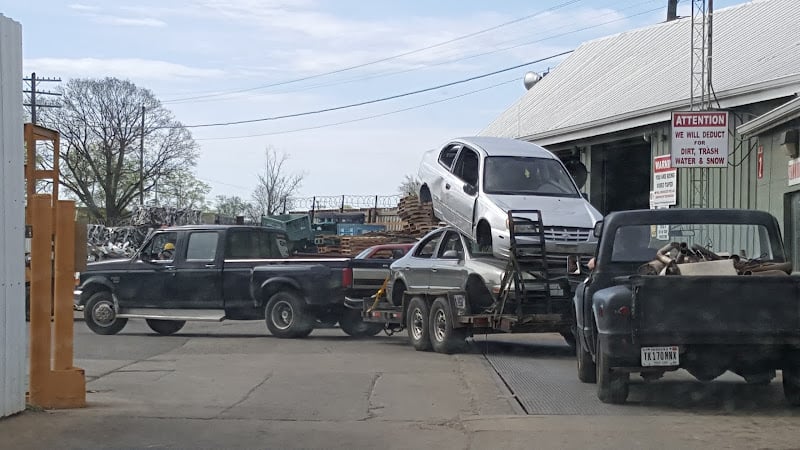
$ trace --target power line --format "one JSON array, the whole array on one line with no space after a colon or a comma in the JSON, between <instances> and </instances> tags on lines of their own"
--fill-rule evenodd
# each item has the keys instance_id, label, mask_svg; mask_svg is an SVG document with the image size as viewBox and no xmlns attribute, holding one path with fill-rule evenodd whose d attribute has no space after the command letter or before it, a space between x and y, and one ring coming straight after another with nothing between
<instances>
[{"instance_id":1,"label":"power line","mask_svg":"<svg viewBox=\"0 0 800 450\"><path fill-rule=\"evenodd\" d=\"M570 0L559 4L516 19L487 28L424 47L382 58L330 71L288 80L253 87L194 96L169 100L162 102L165 104L182 101L223 96L238 93L248 92L262 89L290 84L345 72L389 61L425 51L463 40L521 22L543 14L549 12L580 2L581 0Z\"/></svg>"},{"instance_id":2,"label":"power line","mask_svg":"<svg viewBox=\"0 0 800 450\"><path fill-rule=\"evenodd\" d=\"M479 89L442 99L409 107L386 112L338 122L280 131L256 134L223 137L203 138L194 139L197 141L225 140L279 135L320 129L363 121L387 116L421 108L453 100L489 90L514 82L519 82L518 77L510 80Z\"/></svg>"},{"instance_id":3,"label":"power line","mask_svg":"<svg viewBox=\"0 0 800 450\"><path fill-rule=\"evenodd\" d=\"M432 67L440 66L477 58L507 51L588 30L601 27L609 24L625 20L660 10L663 7L658 7L592 25L552 35L545 36L534 40L525 41L517 44L488 51L470 55L422 65L406 69L385 71L375 74L327 83L322 83L304 87L267 93L267 95L279 95L353 83L412 72ZM183 100L172 100L163 102L173 104L200 103L222 101L227 98L208 98L191 101L191 97ZM643 4L652 3L657 0L640 2L633 6L601 15L600 17L611 15L619 11L623 11ZM498 44L501 45L519 41L518 39L503 41Z\"/></svg>"},{"instance_id":4,"label":"power line","mask_svg":"<svg viewBox=\"0 0 800 450\"><path fill-rule=\"evenodd\" d=\"M188 125L179 125L160 128L199 128L223 126L270 121L312 115L341 110L378 103L441 89L452 86L484 78L517 69L571 53L574 50L570 50L559 53L535 60L491 72L431 87L408 92L380 98L339 106L298 113L235 121Z\"/></svg>"}]
</instances>

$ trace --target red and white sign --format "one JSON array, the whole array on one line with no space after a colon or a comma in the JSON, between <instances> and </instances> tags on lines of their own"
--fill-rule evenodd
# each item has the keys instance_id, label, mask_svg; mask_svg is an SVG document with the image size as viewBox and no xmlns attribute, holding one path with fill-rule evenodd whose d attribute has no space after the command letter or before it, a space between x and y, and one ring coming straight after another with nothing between
<instances>
[{"instance_id":1,"label":"red and white sign","mask_svg":"<svg viewBox=\"0 0 800 450\"><path fill-rule=\"evenodd\" d=\"M797 158L789 160L788 165L788 185L790 186L800 184L800 158Z\"/></svg>"},{"instance_id":2,"label":"red and white sign","mask_svg":"<svg viewBox=\"0 0 800 450\"><path fill-rule=\"evenodd\" d=\"M689 167L693 168L710 167L726 167L728 162L728 145L729 141L728 126L728 113L715 111L703 112L672 112L671 146L672 167Z\"/></svg>"},{"instance_id":3,"label":"red and white sign","mask_svg":"<svg viewBox=\"0 0 800 450\"><path fill-rule=\"evenodd\" d=\"M652 204L656 207L665 207L677 204L677 169L673 168L671 164L671 155L664 155L654 157L653 174L653 193Z\"/></svg>"},{"instance_id":4,"label":"red and white sign","mask_svg":"<svg viewBox=\"0 0 800 450\"><path fill-rule=\"evenodd\" d=\"M763 146L759 146L758 148L757 155L757 178L759 179L763 179L764 171L764 159Z\"/></svg>"}]
</instances>

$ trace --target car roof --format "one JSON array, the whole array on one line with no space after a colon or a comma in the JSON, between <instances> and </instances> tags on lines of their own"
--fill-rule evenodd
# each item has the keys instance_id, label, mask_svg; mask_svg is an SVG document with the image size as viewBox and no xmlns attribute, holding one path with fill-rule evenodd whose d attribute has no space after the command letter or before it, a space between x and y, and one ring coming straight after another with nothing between
<instances>
[{"instance_id":1,"label":"car roof","mask_svg":"<svg viewBox=\"0 0 800 450\"><path fill-rule=\"evenodd\" d=\"M488 156L516 156L535 157L551 159L558 159L555 155L546 149L530 142L514 139L480 136L474 137L463 137L457 138L452 141L464 144L483 152Z\"/></svg>"}]
</instances>

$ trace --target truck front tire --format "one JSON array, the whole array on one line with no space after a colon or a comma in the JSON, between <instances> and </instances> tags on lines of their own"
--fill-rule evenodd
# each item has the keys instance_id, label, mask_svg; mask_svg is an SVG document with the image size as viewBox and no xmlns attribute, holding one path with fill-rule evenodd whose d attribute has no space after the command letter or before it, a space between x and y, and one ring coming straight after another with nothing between
<instances>
[{"instance_id":1,"label":"truck front tire","mask_svg":"<svg viewBox=\"0 0 800 450\"><path fill-rule=\"evenodd\" d=\"M282 291L271 296L267 304L265 313L267 328L273 336L280 338L299 338L308 336L313 330L314 326L314 318L310 316L305 309L305 305L303 301L297 294L287 291Z\"/></svg>"},{"instance_id":2,"label":"truck front tire","mask_svg":"<svg viewBox=\"0 0 800 450\"><path fill-rule=\"evenodd\" d=\"M585 348L584 348L582 336L578 335L576 341L576 353L578 377L581 382L586 383L596 383L597 379L597 368L590 352Z\"/></svg>"},{"instance_id":3,"label":"truck front tire","mask_svg":"<svg viewBox=\"0 0 800 450\"><path fill-rule=\"evenodd\" d=\"M100 291L93 294L86 303L84 310L84 318L87 325L91 330L97 334L104 335L114 335L120 332L124 328L127 323L127 318L117 318L112 295L109 291Z\"/></svg>"},{"instance_id":4,"label":"truck front tire","mask_svg":"<svg viewBox=\"0 0 800 450\"><path fill-rule=\"evenodd\" d=\"M181 330L187 321L157 320L159 319L145 319L149 327L158 334L166 336L174 334Z\"/></svg>"},{"instance_id":5,"label":"truck front tire","mask_svg":"<svg viewBox=\"0 0 800 450\"><path fill-rule=\"evenodd\" d=\"M375 336L383 330L384 326L380 323L374 323L364 322L361 315L361 311L348 308L346 308L339 321L341 329L347 334L353 337L368 337Z\"/></svg>"}]
</instances>

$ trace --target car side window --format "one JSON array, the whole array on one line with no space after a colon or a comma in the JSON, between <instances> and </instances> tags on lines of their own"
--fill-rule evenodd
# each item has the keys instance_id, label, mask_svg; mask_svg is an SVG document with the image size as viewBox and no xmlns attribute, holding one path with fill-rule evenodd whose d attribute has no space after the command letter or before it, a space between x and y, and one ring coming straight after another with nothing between
<instances>
[{"instance_id":1,"label":"car side window","mask_svg":"<svg viewBox=\"0 0 800 450\"><path fill-rule=\"evenodd\" d=\"M434 254L438 243L443 233L438 233L430 237L419 246L414 254L415 257L420 258L431 258Z\"/></svg>"},{"instance_id":2,"label":"car side window","mask_svg":"<svg viewBox=\"0 0 800 450\"><path fill-rule=\"evenodd\" d=\"M462 242L458 233L453 231L449 231L445 236L440 246L438 251L437 258L443 258L445 252L450 251L455 251L458 255L460 259L464 255L464 250Z\"/></svg>"},{"instance_id":3,"label":"car side window","mask_svg":"<svg viewBox=\"0 0 800 450\"><path fill-rule=\"evenodd\" d=\"M453 174L469 185L473 186L477 186L479 175L478 177L479 165L479 156L474 150L464 147L461 152L453 169Z\"/></svg>"},{"instance_id":4,"label":"car side window","mask_svg":"<svg viewBox=\"0 0 800 450\"><path fill-rule=\"evenodd\" d=\"M213 261L216 259L217 247L219 236L217 232L194 232L190 234L187 248L186 261Z\"/></svg>"},{"instance_id":5,"label":"car side window","mask_svg":"<svg viewBox=\"0 0 800 450\"><path fill-rule=\"evenodd\" d=\"M460 145L450 145L441 151L439 158L439 162L446 168L450 170L457 155L461 147Z\"/></svg>"},{"instance_id":6,"label":"car side window","mask_svg":"<svg viewBox=\"0 0 800 450\"><path fill-rule=\"evenodd\" d=\"M385 248L387 249L380 249L374 252L369 258L370 259L393 259L393 253L392 249Z\"/></svg>"},{"instance_id":7,"label":"car side window","mask_svg":"<svg viewBox=\"0 0 800 450\"><path fill-rule=\"evenodd\" d=\"M176 248L177 236L177 232L164 232L155 234L140 252L140 255L154 261L173 261Z\"/></svg>"}]
</instances>

